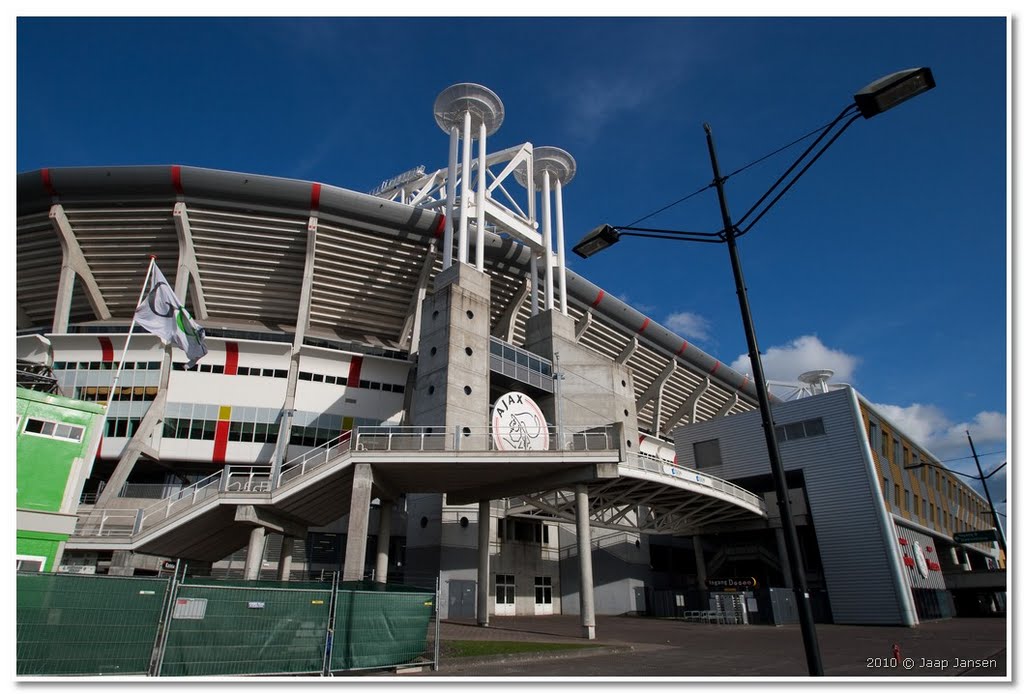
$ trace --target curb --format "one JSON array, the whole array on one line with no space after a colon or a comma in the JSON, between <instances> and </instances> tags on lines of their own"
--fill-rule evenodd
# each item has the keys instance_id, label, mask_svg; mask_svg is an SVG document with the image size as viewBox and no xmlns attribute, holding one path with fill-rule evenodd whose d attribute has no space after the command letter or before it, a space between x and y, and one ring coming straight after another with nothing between
<instances>
[{"instance_id":1,"label":"curb","mask_svg":"<svg viewBox=\"0 0 1024 694\"><path fill-rule=\"evenodd\" d=\"M512 663L528 661L570 659L589 656L613 654L636 651L635 647L630 645L614 646L586 647L556 651L534 651L486 656L453 657L441 660L438 672L463 665L470 666L482 664L497 664Z\"/></svg>"}]
</instances>

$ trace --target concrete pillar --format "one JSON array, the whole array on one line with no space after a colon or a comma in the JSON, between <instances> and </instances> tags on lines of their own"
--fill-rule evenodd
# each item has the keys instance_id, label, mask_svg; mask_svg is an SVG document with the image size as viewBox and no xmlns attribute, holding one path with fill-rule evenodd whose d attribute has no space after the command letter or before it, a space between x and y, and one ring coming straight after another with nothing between
<instances>
[{"instance_id":1,"label":"concrete pillar","mask_svg":"<svg viewBox=\"0 0 1024 694\"><path fill-rule=\"evenodd\" d=\"M594 612L593 576L591 550L591 537L589 515L589 497L586 485L579 484L575 486L576 506L576 524L580 577L580 615L583 638L596 639L596 626Z\"/></svg>"},{"instance_id":2,"label":"concrete pillar","mask_svg":"<svg viewBox=\"0 0 1024 694\"><path fill-rule=\"evenodd\" d=\"M266 540L266 529L261 526L255 526L251 530L244 570L245 580L259 580Z\"/></svg>"},{"instance_id":3,"label":"concrete pillar","mask_svg":"<svg viewBox=\"0 0 1024 694\"><path fill-rule=\"evenodd\" d=\"M392 512L395 502L388 500L382 500L379 509L380 514L377 544L376 564L374 574L374 580L379 583L387 583L389 552Z\"/></svg>"},{"instance_id":4,"label":"concrete pillar","mask_svg":"<svg viewBox=\"0 0 1024 694\"><path fill-rule=\"evenodd\" d=\"M293 551L295 539L288 535L282 535L282 539L278 564L278 581L289 581L292 563Z\"/></svg>"},{"instance_id":5,"label":"concrete pillar","mask_svg":"<svg viewBox=\"0 0 1024 694\"><path fill-rule=\"evenodd\" d=\"M490 541L490 500L479 501L478 510L478 562L477 585L477 607L476 612L478 626L489 626L489 607Z\"/></svg>"},{"instance_id":6,"label":"concrete pillar","mask_svg":"<svg viewBox=\"0 0 1024 694\"><path fill-rule=\"evenodd\" d=\"M370 502L372 498L372 472L370 466L366 464L354 465L350 510L348 518L347 540L342 581L355 581L362 580L366 553L366 544L368 532Z\"/></svg>"},{"instance_id":7,"label":"concrete pillar","mask_svg":"<svg viewBox=\"0 0 1024 694\"><path fill-rule=\"evenodd\" d=\"M111 563L108 571L108 575L125 576L134 576L134 567L132 561L132 552L125 550L116 550L112 552Z\"/></svg>"},{"instance_id":8,"label":"concrete pillar","mask_svg":"<svg viewBox=\"0 0 1024 694\"><path fill-rule=\"evenodd\" d=\"M695 557L697 574L698 590L706 590L706 583L707 575L703 544L700 535L695 535L692 539Z\"/></svg>"},{"instance_id":9,"label":"concrete pillar","mask_svg":"<svg viewBox=\"0 0 1024 694\"><path fill-rule=\"evenodd\" d=\"M789 556L787 551L783 529L780 527L775 530L780 563L783 571L784 585L786 588L793 589L794 585Z\"/></svg>"}]
</instances>

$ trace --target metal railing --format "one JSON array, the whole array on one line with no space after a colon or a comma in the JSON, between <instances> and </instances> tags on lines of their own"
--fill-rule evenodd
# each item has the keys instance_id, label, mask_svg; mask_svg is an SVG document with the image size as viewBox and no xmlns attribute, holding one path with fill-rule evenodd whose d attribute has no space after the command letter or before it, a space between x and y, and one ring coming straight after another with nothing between
<instances>
[{"instance_id":1,"label":"metal railing","mask_svg":"<svg viewBox=\"0 0 1024 694\"><path fill-rule=\"evenodd\" d=\"M356 430L354 451L497 451L510 453L548 451L617 451L619 438L615 425L588 426L495 428L490 426L477 428L454 426L441 427L383 426L360 427Z\"/></svg>"},{"instance_id":2,"label":"metal railing","mask_svg":"<svg viewBox=\"0 0 1024 694\"><path fill-rule=\"evenodd\" d=\"M663 459L644 453L627 453L625 465L672 478L681 479L708 487L756 507L764 513L766 506L762 498L730 482L693 469L684 467Z\"/></svg>"},{"instance_id":3,"label":"metal railing","mask_svg":"<svg viewBox=\"0 0 1024 694\"><path fill-rule=\"evenodd\" d=\"M344 431L337 437L325 443L290 460L282 466L277 485L278 488L303 477L307 474L322 467L337 456L350 450L351 448L352 431Z\"/></svg>"}]
</instances>

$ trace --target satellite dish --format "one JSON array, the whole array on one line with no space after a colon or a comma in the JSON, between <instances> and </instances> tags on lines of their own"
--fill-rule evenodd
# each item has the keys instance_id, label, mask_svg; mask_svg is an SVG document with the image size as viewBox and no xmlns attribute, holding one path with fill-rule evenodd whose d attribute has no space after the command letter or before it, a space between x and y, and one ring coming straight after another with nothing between
<instances>
[{"instance_id":1,"label":"satellite dish","mask_svg":"<svg viewBox=\"0 0 1024 694\"><path fill-rule=\"evenodd\" d=\"M539 183L542 179L543 172L548 170L550 178L561 182L562 186L566 185L574 178L576 171L576 163L573 157L563 149L549 146L533 148L534 186L539 188ZM522 186L527 187L526 168L520 165L513 173L516 179Z\"/></svg>"},{"instance_id":2,"label":"satellite dish","mask_svg":"<svg viewBox=\"0 0 1024 694\"><path fill-rule=\"evenodd\" d=\"M828 392L827 381L834 375L834 371L829 369L819 369L805 372L798 376L798 380L810 386L812 391L814 387L820 388L821 392Z\"/></svg>"},{"instance_id":3,"label":"satellite dish","mask_svg":"<svg viewBox=\"0 0 1024 694\"><path fill-rule=\"evenodd\" d=\"M498 131L504 119L504 107L499 97L491 90L481 85L472 83L459 83L446 88L437 96L434 106L434 118L439 127L448 134L454 126L461 131L464 124L464 117L467 112L471 115L470 133L462 136L475 137L474 133L478 133L480 124L486 125L488 135Z\"/></svg>"}]
</instances>

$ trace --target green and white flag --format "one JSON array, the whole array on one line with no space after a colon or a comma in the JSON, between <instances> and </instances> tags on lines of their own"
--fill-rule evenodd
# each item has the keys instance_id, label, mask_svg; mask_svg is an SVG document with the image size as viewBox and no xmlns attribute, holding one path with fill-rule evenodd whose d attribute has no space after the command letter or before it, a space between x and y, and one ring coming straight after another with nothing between
<instances>
[{"instance_id":1,"label":"green and white flag","mask_svg":"<svg viewBox=\"0 0 1024 694\"><path fill-rule=\"evenodd\" d=\"M208 351L204 343L205 330L195 322L173 292L159 268L153 263L149 290L145 293L135 312L135 322L149 332L159 337L164 344L174 344L184 351L188 358L188 368L192 368Z\"/></svg>"}]
</instances>

